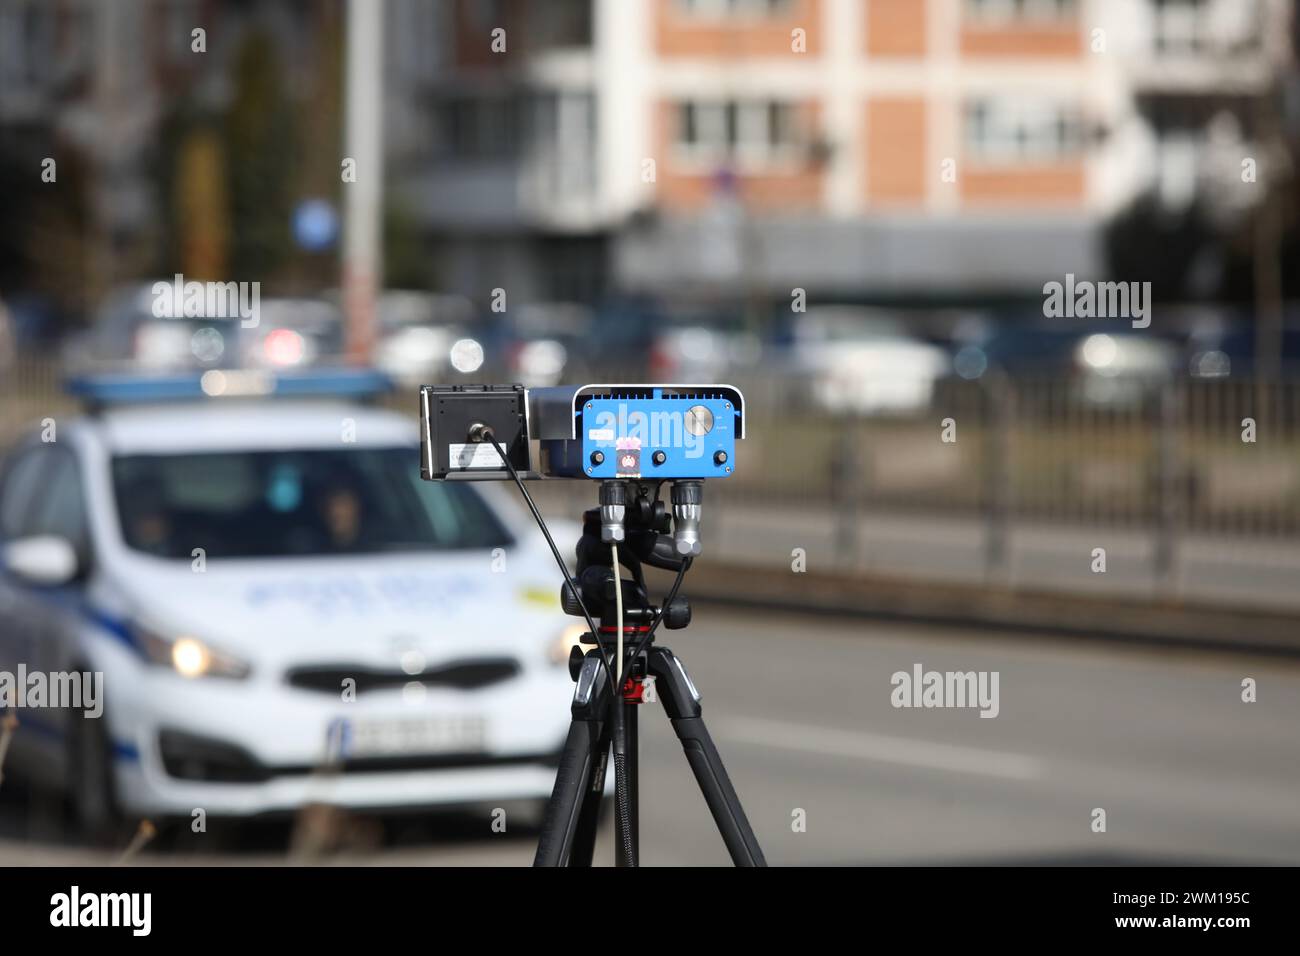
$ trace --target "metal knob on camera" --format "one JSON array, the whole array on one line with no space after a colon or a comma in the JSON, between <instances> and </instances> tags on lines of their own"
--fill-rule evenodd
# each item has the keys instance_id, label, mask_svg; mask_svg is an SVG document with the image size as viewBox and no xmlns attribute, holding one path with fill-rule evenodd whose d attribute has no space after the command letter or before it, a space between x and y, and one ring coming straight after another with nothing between
<instances>
[{"instance_id":1,"label":"metal knob on camera","mask_svg":"<svg viewBox=\"0 0 1300 956\"><path fill-rule=\"evenodd\" d=\"M672 485L671 495L673 522L673 537L677 554L683 556L696 556L701 553L700 522L702 507L702 481L694 480L679 480Z\"/></svg>"}]
</instances>

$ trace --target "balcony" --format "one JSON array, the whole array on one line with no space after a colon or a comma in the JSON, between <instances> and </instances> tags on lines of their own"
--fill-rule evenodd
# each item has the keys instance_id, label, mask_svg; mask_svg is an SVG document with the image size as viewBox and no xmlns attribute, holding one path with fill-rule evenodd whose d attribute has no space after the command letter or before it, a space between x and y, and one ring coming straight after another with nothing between
<instances>
[{"instance_id":1,"label":"balcony","mask_svg":"<svg viewBox=\"0 0 1300 956\"><path fill-rule=\"evenodd\" d=\"M1134 59L1132 71L1134 82L1143 90L1232 92L1258 89L1269 81L1272 67L1266 42L1268 28L1265 4L1259 0L1149 0L1144 12L1147 22L1147 42Z\"/></svg>"},{"instance_id":2,"label":"balcony","mask_svg":"<svg viewBox=\"0 0 1300 956\"><path fill-rule=\"evenodd\" d=\"M590 92L528 88L498 94L444 97L433 103L433 142L410 166L421 219L429 227L467 231L533 229L580 233L600 227L600 199L595 158L597 154L594 95Z\"/></svg>"}]
</instances>

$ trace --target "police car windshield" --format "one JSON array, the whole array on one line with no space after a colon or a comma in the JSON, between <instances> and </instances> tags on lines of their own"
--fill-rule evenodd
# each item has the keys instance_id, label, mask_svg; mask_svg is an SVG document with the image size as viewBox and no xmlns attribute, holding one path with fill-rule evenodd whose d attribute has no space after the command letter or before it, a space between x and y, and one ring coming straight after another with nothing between
<instances>
[{"instance_id":1,"label":"police car windshield","mask_svg":"<svg viewBox=\"0 0 1300 956\"><path fill-rule=\"evenodd\" d=\"M197 547L209 558L254 558L494 548L512 543L511 537L477 491L463 484L422 482L412 449L353 448L349 450L249 451L176 455L136 455L115 457L112 466L113 485L124 538L129 548L161 557L190 560Z\"/></svg>"}]
</instances>

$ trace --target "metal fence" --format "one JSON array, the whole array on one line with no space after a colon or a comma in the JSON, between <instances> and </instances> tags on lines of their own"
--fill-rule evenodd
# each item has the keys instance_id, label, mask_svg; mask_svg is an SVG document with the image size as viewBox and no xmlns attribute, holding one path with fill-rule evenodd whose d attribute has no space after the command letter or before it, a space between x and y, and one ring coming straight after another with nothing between
<instances>
[{"instance_id":1,"label":"metal fence","mask_svg":"<svg viewBox=\"0 0 1300 956\"><path fill-rule=\"evenodd\" d=\"M941 381L925 404L902 411L832 414L793 398L787 383L772 379L743 382L749 410L749 433L729 496L738 501L833 505L842 509L982 514L995 519L1033 519L1143 529L1175 524L1190 530L1232 534L1295 535L1300 532L1300 382L1259 383L1235 380L1182 381L1110 392L1076 380L1013 380L988 378L977 382Z\"/></svg>"},{"instance_id":2,"label":"metal fence","mask_svg":"<svg viewBox=\"0 0 1300 956\"><path fill-rule=\"evenodd\" d=\"M1036 520L1173 532L1181 530L1252 536L1300 535L1300 380L1264 384L1241 380L1178 381L1111 395L1076 380L949 380L937 382L928 400L901 411L831 411L818 407L797 384L784 379L752 375L740 378L748 406L748 438L739 451L737 474L718 490L723 500L757 507L781 506L835 509L843 513L902 512L980 516L992 524ZM77 405L61 391L59 370L53 363L27 360L0 371L0 448L47 418L73 413ZM391 406L413 412L414 396L393 395Z\"/></svg>"}]
</instances>

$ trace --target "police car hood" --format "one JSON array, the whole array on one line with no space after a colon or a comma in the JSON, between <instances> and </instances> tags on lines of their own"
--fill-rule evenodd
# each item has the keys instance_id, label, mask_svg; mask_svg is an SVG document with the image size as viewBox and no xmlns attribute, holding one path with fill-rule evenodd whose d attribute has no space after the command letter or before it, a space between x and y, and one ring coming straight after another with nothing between
<instances>
[{"instance_id":1,"label":"police car hood","mask_svg":"<svg viewBox=\"0 0 1300 956\"><path fill-rule=\"evenodd\" d=\"M568 622L558 608L558 586L509 569L526 564L518 552L507 553L506 568L494 572L492 551L467 552L255 560L209 559L201 572L188 561L167 561L135 556L115 576L132 619L168 638L188 634L256 664L345 661L391 668L402 654L417 650L429 663L458 657L499 653L538 658Z\"/></svg>"}]
</instances>

